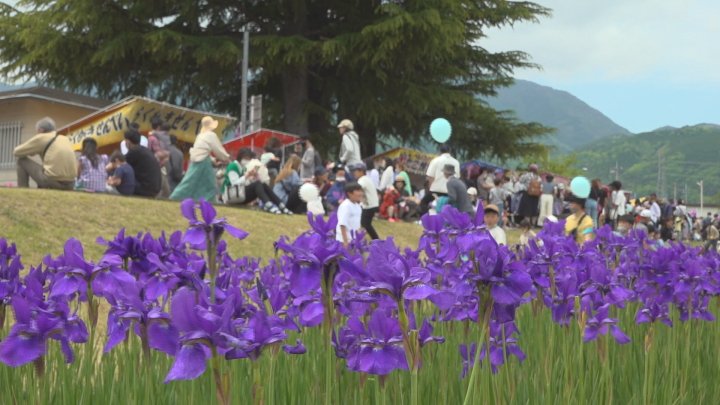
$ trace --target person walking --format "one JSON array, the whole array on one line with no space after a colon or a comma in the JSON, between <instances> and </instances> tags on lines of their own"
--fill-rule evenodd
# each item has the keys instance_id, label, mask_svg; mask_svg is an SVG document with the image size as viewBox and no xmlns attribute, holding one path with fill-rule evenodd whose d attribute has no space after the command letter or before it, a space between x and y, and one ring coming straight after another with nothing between
<instances>
[{"instance_id":1,"label":"person walking","mask_svg":"<svg viewBox=\"0 0 720 405\"><path fill-rule=\"evenodd\" d=\"M359 135L354 130L354 125L352 121L348 119L343 119L337 127L342 137L342 141L340 150L339 161L347 167L362 163Z\"/></svg>"},{"instance_id":2,"label":"person walking","mask_svg":"<svg viewBox=\"0 0 720 405\"><path fill-rule=\"evenodd\" d=\"M599 179L593 179L591 183L591 187L589 196L586 200L586 207L585 205L586 213L593 219L593 223L596 228L600 227L599 226L599 204L602 198L603 193Z\"/></svg>"},{"instance_id":3,"label":"person walking","mask_svg":"<svg viewBox=\"0 0 720 405\"><path fill-rule=\"evenodd\" d=\"M168 165L170 154L169 149L171 144L169 132L171 128L170 126L159 119L153 120L152 125L153 128L148 137L148 147L154 154L160 165L162 180L160 198L168 198L171 192L168 177Z\"/></svg>"},{"instance_id":4,"label":"person walking","mask_svg":"<svg viewBox=\"0 0 720 405\"><path fill-rule=\"evenodd\" d=\"M470 200L465 182L464 182L456 176L455 165L449 164L444 166L443 173L447 180L448 199L448 203L460 211L474 216L474 208Z\"/></svg>"},{"instance_id":5,"label":"person walking","mask_svg":"<svg viewBox=\"0 0 720 405\"><path fill-rule=\"evenodd\" d=\"M612 191L610 201L610 211L611 213L610 218L614 226L616 225L618 218L624 216L626 212L627 199L623 190L622 189L622 183L616 180L611 183L610 187Z\"/></svg>"},{"instance_id":6,"label":"person walking","mask_svg":"<svg viewBox=\"0 0 720 405\"><path fill-rule=\"evenodd\" d=\"M460 164L450 153L450 149L448 145L444 144L439 147L440 155L431 160L426 173L427 180L430 184L429 193L426 193L421 202L421 216L428 212L430 208L430 204L436 197L447 196L447 179L443 172L443 168L447 165L453 165L457 174L460 170Z\"/></svg>"},{"instance_id":7,"label":"person walking","mask_svg":"<svg viewBox=\"0 0 720 405\"><path fill-rule=\"evenodd\" d=\"M55 132L55 122L48 116L38 121L36 125L37 134L24 143L16 147L13 153L16 158L17 184L19 188L28 188L30 179L34 180L39 188L62 190L73 190L77 171L75 155L71 144L68 138ZM30 158L36 155L40 156L42 163L40 164Z\"/></svg>"},{"instance_id":8,"label":"person walking","mask_svg":"<svg viewBox=\"0 0 720 405\"><path fill-rule=\"evenodd\" d=\"M520 177L518 189L520 193L520 200L518 210L518 214L521 220L524 218L530 218L532 224L535 225L537 224L536 220L538 215L539 201L542 191L541 177L538 174L539 167L535 164L531 164L528 171Z\"/></svg>"},{"instance_id":9,"label":"person walking","mask_svg":"<svg viewBox=\"0 0 720 405\"><path fill-rule=\"evenodd\" d=\"M183 200L187 198L198 200L202 198L210 202L217 202L217 190L215 176L215 171L213 167L213 157L221 162L229 162L230 156L226 151L215 132L219 122L208 115L201 120L202 128L196 138L193 146L190 151L190 166L182 181L175 189L170 196L170 199L177 200Z\"/></svg>"},{"instance_id":10,"label":"person walking","mask_svg":"<svg viewBox=\"0 0 720 405\"><path fill-rule=\"evenodd\" d=\"M362 214L361 223L363 227L372 240L378 240L379 236L374 228L372 224L374 217L379 212L379 198L375 186L370 178L366 173L366 167L363 162L351 166L352 176L357 179L357 182L362 188L364 195L362 206Z\"/></svg>"},{"instance_id":11,"label":"person walking","mask_svg":"<svg viewBox=\"0 0 720 405\"><path fill-rule=\"evenodd\" d=\"M97 149L97 141L93 138L85 138L82 142L81 155L78 159L77 182L77 188L80 189L93 192L107 192L107 174L106 167L109 163L108 155L103 154L98 156Z\"/></svg>"},{"instance_id":12,"label":"person walking","mask_svg":"<svg viewBox=\"0 0 720 405\"><path fill-rule=\"evenodd\" d=\"M302 157L302 164L300 170L300 178L304 181L310 181L314 176L315 171L319 168L323 167L322 159L319 153L315 148L311 142L309 138L304 139L305 146L305 150Z\"/></svg>"},{"instance_id":13,"label":"person walking","mask_svg":"<svg viewBox=\"0 0 720 405\"><path fill-rule=\"evenodd\" d=\"M566 218L565 227L565 234L574 238L577 243L581 244L594 238L594 225L590 216L585 211L585 199L578 197L571 193L565 199L569 202L571 214Z\"/></svg>"},{"instance_id":14,"label":"person walking","mask_svg":"<svg viewBox=\"0 0 720 405\"><path fill-rule=\"evenodd\" d=\"M346 247L355 239L357 233L361 228L363 211L361 204L364 198L363 191L363 187L357 183L351 182L344 186L345 196L343 201L340 205L337 212L336 240L340 242Z\"/></svg>"},{"instance_id":15,"label":"person walking","mask_svg":"<svg viewBox=\"0 0 720 405\"><path fill-rule=\"evenodd\" d=\"M543 226L546 218L550 217L553 213L554 195L556 187L554 181L554 176L550 175L545 175L545 181L542 185L542 193L540 197L540 210L539 217L537 222L538 226Z\"/></svg>"}]
</instances>

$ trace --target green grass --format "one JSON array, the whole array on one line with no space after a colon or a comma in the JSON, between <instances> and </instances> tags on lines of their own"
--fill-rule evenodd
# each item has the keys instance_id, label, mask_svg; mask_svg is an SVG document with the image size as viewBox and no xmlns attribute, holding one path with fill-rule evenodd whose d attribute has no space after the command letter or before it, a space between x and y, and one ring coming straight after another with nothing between
<instances>
[{"instance_id":1,"label":"green grass","mask_svg":"<svg viewBox=\"0 0 720 405\"><path fill-rule=\"evenodd\" d=\"M79 239L86 248L86 256L95 261L101 256L104 247L95 242L98 235L108 239L114 237L123 226L130 235L139 232L151 232L157 236L162 231L185 230L188 222L181 216L178 202L128 198L79 192L65 192L31 189L0 189L0 236L16 243L26 265L39 263L45 254L61 254L65 240L72 237ZM230 223L249 232L250 236L242 241L229 241L229 251L234 255L268 258L274 255L273 243L283 234L293 238L309 229L305 215L285 216L276 216L256 210L218 206L218 216L227 218ZM376 220L374 224L381 237L393 236L400 247L410 246L415 247L423 229L414 223L392 223Z\"/></svg>"}]
</instances>

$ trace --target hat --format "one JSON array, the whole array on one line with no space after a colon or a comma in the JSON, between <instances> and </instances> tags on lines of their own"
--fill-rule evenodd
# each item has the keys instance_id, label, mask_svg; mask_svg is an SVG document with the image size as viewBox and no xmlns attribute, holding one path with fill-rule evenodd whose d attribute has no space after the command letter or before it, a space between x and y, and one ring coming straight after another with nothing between
<instances>
[{"instance_id":1,"label":"hat","mask_svg":"<svg viewBox=\"0 0 720 405\"><path fill-rule=\"evenodd\" d=\"M537 164L532 164L530 165L529 166L529 170L533 171L537 171L539 168Z\"/></svg>"},{"instance_id":2,"label":"hat","mask_svg":"<svg viewBox=\"0 0 720 405\"><path fill-rule=\"evenodd\" d=\"M202 117L201 124L204 129L214 130L218 127L219 123L218 121L209 116Z\"/></svg>"},{"instance_id":3,"label":"hat","mask_svg":"<svg viewBox=\"0 0 720 405\"><path fill-rule=\"evenodd\" d=\"M468 195L477 196L478 193L476 188L474 187L469 187L467 191Z\"/></svg>"},{"instance_id":4,"label":"hat","mask_svg":"<svg viewBox=\"0 0 720 405\"><path fill-rule=\"evenodd\" d=\"M484 207L484 213L493 212L499 215L499 210L497 206L493 204L490 204Z\"/></svg>"},{"instance_id":5,"label":"hat","mask_svg":"<svg viewBox=\"0 0 720 405\"><path fill-rule=\"evenodd\" d=\"M456 173L455 168L455 166L450 164L446 164L448 165L444 165L443 169L443 173L447 175L453 175Z\"/></svg>"},{"instance_id":6,"label":"hat","mask_svg":"<svg viewBox=\"0 0 720 405\"><path fill-rule=\"evenodd\" d=\"M349 130L354 130L354 125L352 121L348 119L343 119L338 125L337 127L340 128L345 128Z\"/></svg>"},{"instance_id":7,"label":"hat","mask_svg":"<svg viewBox=\"0 0 720 405\"><path fill-rule=\"evenodd\" d=\"M327 174L327 170L323 167L317 167L314 172L315 177L320 176Z\"/></svg>"},{"instance_id":8,"label":"hat","mask_svg":"<svg viewBox=\"0 0 720 405\"><path fill-rule=\"evenodd\" d=\"M644 209L639 213L640 217L647 218L652 218L652 214L650 210L646 209Z\"/></svg>"},{"instance_id":9,"label":"hat","mask_svg":"<svg viewBox=\"0 0 720 405\"><path fill-rule=\"evenodd\" d=\"M364 163L360 162L348 166L348 168L352 173L352 171L363 170L363 171L367 169L366 165Z\"/></svg>"},{"instance_id":10,"label":"hat","mask_svg":"<svg viewBox=\"0 0 720 405\"><path fill-rule=\"evenodd\" d=\"M571 196L566 197L566 201L570 203L575 203L584 207L587 199L581 198L573 194L569 195Z\"/></svg>"},{"instance_id":11,"label":"hat","mask_svg":"<svg viewBox=\"0 0 720 405\"><path fill-rule=\"evenodd\" d=\"M399 177L395 178L394 182L403 182L404 185L405 183L405 179L402 177Z\"/></svg>"}]
</instances>

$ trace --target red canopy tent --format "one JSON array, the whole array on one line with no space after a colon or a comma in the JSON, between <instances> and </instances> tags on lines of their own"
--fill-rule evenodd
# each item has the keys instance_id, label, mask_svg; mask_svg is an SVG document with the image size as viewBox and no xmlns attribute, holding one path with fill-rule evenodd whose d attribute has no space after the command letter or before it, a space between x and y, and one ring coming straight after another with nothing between
<instances>
[{"instance_id":1,"label":"red canopy tent","mask_svg":"<svg viewBox=\"0 0 720 405\"><path fill-rule=\"evenodd\" d=\"M299 136L279 131L276 131L262 128L254 132L249 133L225 142L224 147L229 154L234 157L241 148L249 148L259 155L263 153L263 147L268 140L273 137L277 138L281 144L284 152L286 148L302 141L302 140ZM279 157L284 161L285 156Z\"/></svg>"}]
</instances>

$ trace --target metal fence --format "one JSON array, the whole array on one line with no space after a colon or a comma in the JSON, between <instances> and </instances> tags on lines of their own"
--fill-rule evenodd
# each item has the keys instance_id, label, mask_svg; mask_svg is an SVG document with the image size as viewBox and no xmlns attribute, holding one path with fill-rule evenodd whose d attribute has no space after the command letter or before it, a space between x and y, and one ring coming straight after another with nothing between
<instances>
[{"instance_id":1,"label":"metal fence","mask_svg":"<svg viewBox=\"0 0 720 405\"><path fill-rule=\"evenodd\" d=\"M13 154L15 147L21 143L23 126L22 122L16 121L9 122L0 122L0 170L11 169L15 167L15 158Z\"/></svg>"}]
</instances>

